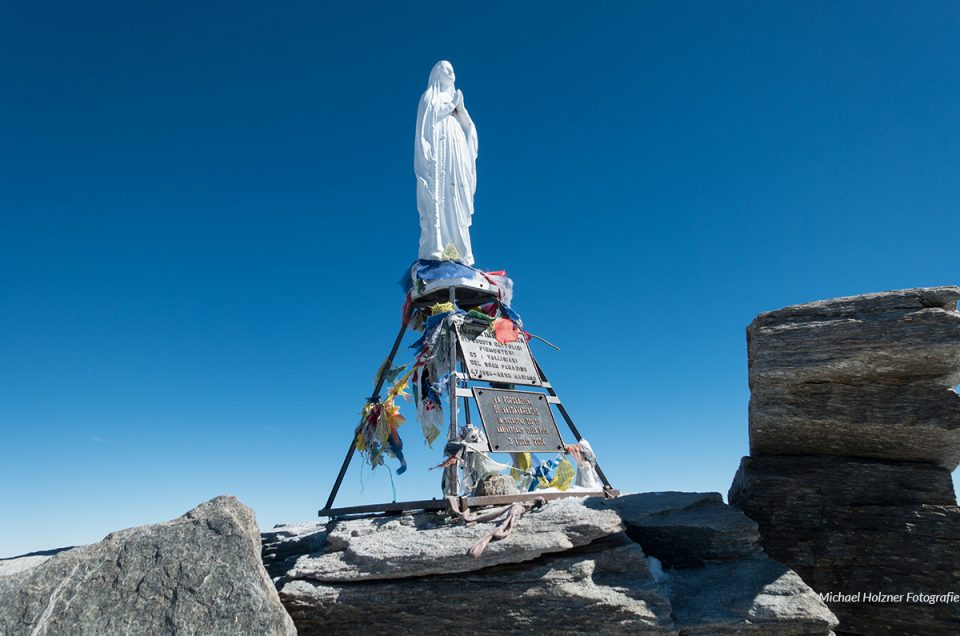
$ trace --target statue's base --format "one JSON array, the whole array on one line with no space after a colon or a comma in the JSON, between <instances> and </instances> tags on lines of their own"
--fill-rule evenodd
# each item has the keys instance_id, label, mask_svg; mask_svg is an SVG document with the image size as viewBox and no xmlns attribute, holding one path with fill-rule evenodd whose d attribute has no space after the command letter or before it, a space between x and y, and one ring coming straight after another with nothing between
<instances>
[{"instance_id":1,"label":"statue's base","mask_svg":"<svg viewBox=\"0 0 960 636\"><path fill-rule=\"evenodd\" d=\"M319 517L337 518L354 515L366 515L374 513L393 514L425 510L442 510L446 509L455 514L461 514L471 508L502 505L539 499L552 500L570 497L590 497L613 498L620 495L619 490L609 488L604 490L586 491L535 492L512 495L484 496L464 496L425 500L321 509L318 513Z\"/></svg>"},{"instance_id":2,"label":"statue's base","mask_svg":"<svg viewBox=\"0 0 960 636\"><path fill-rule=\"evenodd\" d=\"M410 268L409 277L403 280L404 287L409 290L411 303L421 306L450 301L451 289L455 294L458 305L478 305L493 300L503 300L504 290L500 285L506 284L510 290L512 285L502 272L488 273L455 261L441 261L417 260Z\"/></svg>"},{"instance_id":3,"label":"statue's base","mask_svg":"<svg viewBox=\"0 0 960 636\"><path fill-rule=\"evenodd\" d=\"M483 304L487 302L499 299L498 289L485 281L481 284L465 279L443 279L430 282L420 293L411 292L411 301L414 306L428 306L438 303L449 302L451 289L454 291L457 305L461 307L469 307Z\"/></svg>"}]
</instances>

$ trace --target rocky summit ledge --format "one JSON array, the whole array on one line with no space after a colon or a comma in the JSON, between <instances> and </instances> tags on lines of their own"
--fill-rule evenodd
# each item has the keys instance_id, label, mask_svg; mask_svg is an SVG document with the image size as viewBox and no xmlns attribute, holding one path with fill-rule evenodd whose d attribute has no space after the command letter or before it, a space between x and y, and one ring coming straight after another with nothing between
<instances>
[{"instance_id":1,"label":"rocky summit ledge","mask_svg":"<svg viewBox=\"0 0 960 636\"><path fill-rule=\"evenodd\" d=\"M612 510L586 507L581 499L563 499L552 503L539 512L531 513L526 523L529 529L512 534L509 541L492 542L478 559L463 558L483 532L477 528L451 522L444 513L436 513L391 517L362 518L335 523L327 532L324 548L318 552L301 555L291 561L284 578L331 582L389 579L466 572L496 565L529 561L545 554L565 551L620 532L624 529L619 516Z\"/></svg>"},{"instance_id":2,"label":"rocky summit ledge","mask_svg":"<svg viewBox=\"0 0 960 636\"><path fill-rule=\"evenodd\" d=\"M837 620L796 573L767 557L758 547L757 525L724 503L718 493L663 493L628 495L612 500L572 498L552 502L521 517L509 537L491 543L478 559L467 555L469 549L493 524L464 525L435 512L279 526L262 534L264 562L301 634L481 633L562 629L565 633L697 634L830 634Z\"/></svg>"}]
</instances>

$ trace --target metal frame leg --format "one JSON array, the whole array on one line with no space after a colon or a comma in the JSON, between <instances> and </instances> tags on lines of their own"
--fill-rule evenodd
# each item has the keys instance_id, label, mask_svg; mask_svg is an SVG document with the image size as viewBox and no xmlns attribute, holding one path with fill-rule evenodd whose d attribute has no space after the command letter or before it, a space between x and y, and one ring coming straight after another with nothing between
<instances>
[{"instance_id":1,"label":"metal frame leg","mask_svg":"<svg viewBox=\"0 0 960 636\"><path fill-rule=\"evenodd\" d=\"M372 403L378 400L385 380L385 376L390 368L402 341L413 312L412 310L403 317L402 325L391 350L378 376L374 390L370 398L368 398L368 403ZM356 448L356 436L353 435L350 445L325 506L325 510L331 509L348 468Z\"/></svg>"},{"instance_id":2,"label":"metal frame leg","mask_svg":"<svg viewBox=\"0 0 960 636\"><path fill-rule=\"evenodd\" d=\"M457 393L458 379L457 375L458 355L458 342L455 330L451 328L448 335L450 362L449 395L449 414L450 420L448 438L448 442L457 442L459 438L458 430ZM455 463L447 469L447 490L445 496L459 496L459 465ZM456 295L454 287L449 287L449 301L456 307Z\"/></svg>"},{"instance_id":3,"label":"metal frame leg","mask_svg":"<svg viewBox=\"0 0 960 636\"><path fill-rule=\"evenodd\" d=\"M562 403L556 403L555 405L570 429L578 443L583 439L582 436ZM546 385L549 395L553 397L558 397L555 389L548 379L537 361L531 351L531 357L539 375L542 383ZM599 465L599 460L595 466L597 473L606 489L612 489L612 486Z\"/></svg>"}]
</instances>

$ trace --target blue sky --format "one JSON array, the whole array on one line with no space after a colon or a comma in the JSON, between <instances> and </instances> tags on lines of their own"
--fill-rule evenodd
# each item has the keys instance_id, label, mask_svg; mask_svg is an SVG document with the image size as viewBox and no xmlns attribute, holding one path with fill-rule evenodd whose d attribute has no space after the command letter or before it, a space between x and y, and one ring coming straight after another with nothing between
<instances>
[{"instance_id":1,"label":"blue sky","mask_svg":"<svg viewBox=\"0 0 960 636\"><path fill-rule=\"evenodd\" d=\"M326 498L376 371L397 331L402 298L396 279L416 255L418 229L411 155L417 101L434 61L450 59L479 132L478 188L472 237L479 267L508 270L516 285L515 304L530 330L560 345L560 352L531 345L616 486L624 490L726 490L748 443L745 327L758 312L815 299L898 288L957 283L956 237L960 224L960 5L934 2L520 3L386 3L359 8L323 3L5 3L0 12L0 322L0 556L98 540L111 530L172 518L215 494L235 494L256 510L261 526L313 518ZM401 499L438 495L437 450L425 449L411 408L404 439L412 468L395 482ZM391 496L387 471L361 475L355 460L337 503L378 502Z\"/></svg>"}]
</instances>

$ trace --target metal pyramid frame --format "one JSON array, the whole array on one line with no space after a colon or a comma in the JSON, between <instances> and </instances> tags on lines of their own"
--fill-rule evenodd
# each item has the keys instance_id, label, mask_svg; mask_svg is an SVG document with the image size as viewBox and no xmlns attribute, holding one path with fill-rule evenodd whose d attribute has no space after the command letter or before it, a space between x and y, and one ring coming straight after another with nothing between
<instances>
[{"instance_id":1,"label":"metal pyramid frame","mask_svg":"<svg viewBox=\"0 0 960 636\"><path fill-rule=\"evenodd\" d=\"M509 495L464 496L459 494L459 468L457 464L446 468L446 491L443 498L364 505L334 508L334 503L356 449L355 433L325 505L317 514L322 517L339 517L375 513L397 514L408 511L449 509L453 513L462 514L470 508L535 500L539 498L547 500L569 497L616 497L620 492L613 488L598 463L594 466L603 486L602 490L589 491L537 492ZM431 306L438 302L448 301L457 306L458 299L467 306L497 299L498 296L469 287L451 286L418 298L404 315L401 326L388 356L378 375L373 392L367 403L378 403L389 370L397 353L415 310ZM449 421L448 442L464 443L459 440L459 417L456 400L463 399L465 424L471 424L470 399L477 399L472 389L459 386L469 380L476 383L484 381L468 378L463 352L454 329L447 334L450 339L451 370L448 411ZM548 405L555 406L579 444L583 437L537 361L529 352L540 381L532 386L544 389ZM484 382L492 389L502 385L492 382ZM487 448L471 449L486 452Z\"/></svg>"}]
</instances>

